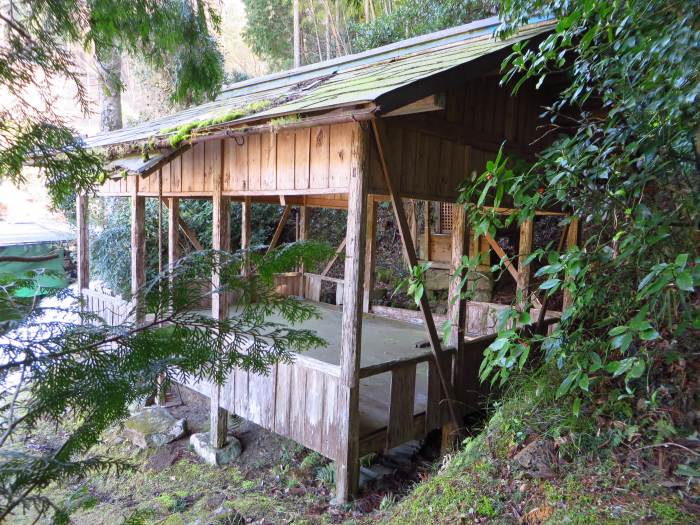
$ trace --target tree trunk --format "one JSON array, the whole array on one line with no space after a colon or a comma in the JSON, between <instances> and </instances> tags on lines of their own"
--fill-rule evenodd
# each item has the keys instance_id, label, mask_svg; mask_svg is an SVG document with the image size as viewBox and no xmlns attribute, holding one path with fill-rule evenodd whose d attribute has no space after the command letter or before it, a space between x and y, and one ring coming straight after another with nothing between
<instances>
[{"instance_id":1,"label":"tree trunk","mask_svg":"<svg viewBox=\"0 0 700 525\"><path fill-rule=\"evenodd\" d=\"M299 67L301 64L300 34L300 19L299 0L293 0L293 32L294 60L294 68Z\"/></svg>"},{"instance_id":2,"label":"tree trunk","mask_svg":"<svg viewBox=\"0 0 700 525\"><path fill-rule=\"evenodd\" d=\"M95 54L95 61L98 73L98 81L100 112L100 131L105 132L122 128L121 86L121 57L118 51L112 49Z\"/></svg>"}]
</instances>

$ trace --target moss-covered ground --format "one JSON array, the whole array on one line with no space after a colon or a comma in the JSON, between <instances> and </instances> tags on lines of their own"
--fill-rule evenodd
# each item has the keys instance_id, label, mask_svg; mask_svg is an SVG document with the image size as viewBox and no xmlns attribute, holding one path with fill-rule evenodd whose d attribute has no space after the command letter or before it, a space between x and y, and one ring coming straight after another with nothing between
<instances>
[{"instance_id":1,"label":"moss-covered ground","mask_svg":"<svg viewBox=\"0 0 700 525\"><path fill-rule=\"evenodd\" d=\"M141 450L122 439L116 428L97 452L129 462L134 468L80 479L48 488L54 500L74 509L73 522L78 525L119 524L132 517L132 523L174 525L206 524L217 509L236 509L249 524L324 524L328 523L404 525L454 524L685 524L700 523L700 491L696 476L679 474L691 472L697 439L691 434L686 448L664 446L667 431L658 426L656 437L645 435L647 445L631 445L622 438L640 432L612 415L572 418L570 406L557 399L541 375L512 388L493 409L482 430L464 441L456 451L427 467L425 463L409 465L410 473L391 485L369 486L354 504L338 507L331 505L334 466L316 453L245 422L234 431L244 444L244 454L230 466L212 467L202 463L187 447L186 438L156 450ZM199 406L190 400L184 407L172 409L177 417L186 416L193 430L203 431L207 423L206 404ZM60 437L55 428L40 428L28 447L50 447ZM13 524L32 524L32 516L17 516ZM621 439L613 444L606 436L614 436L616 431Z\"/></svg>"},{"instance_id":2,"label":"moss-covered ground","mask_svg":"<svg viewBox=\"0 0 700 525\"><path fill-rule=\"evenodd\" d=\"M482 523L505 524L575 524L586 525L609 524L685 524L700 523L700 489L697 478L674 475L674 465L685 462L691 451L670 451L663 447L652 447L636 450L596 440L595 429L603 422L580 419L575 438L569 418L570 406L547 398L547 391L532 382L514 390L496 409L482 432L466 440L458 451L444 458L442 465L436 467L433 475L415 486L413 490L395 504L388 505L365 523L383 523L387 525L422 524L463 524ZM539 451L525 468L522 452L526 447ZM666 455L658 455L658 450L666 451ZM679 452L681 456L671 457L673 452Z\"/></svg>"}]
</instances>

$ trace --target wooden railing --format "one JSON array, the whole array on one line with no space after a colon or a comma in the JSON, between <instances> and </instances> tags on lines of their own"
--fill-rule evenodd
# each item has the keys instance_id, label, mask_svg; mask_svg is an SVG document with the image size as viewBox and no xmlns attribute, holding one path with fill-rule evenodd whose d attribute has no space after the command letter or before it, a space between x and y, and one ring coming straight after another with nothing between
<instances>
[{"instance_id":1,"label":"wooden railing","mask_svg":"<svg viewBox=\"0 0 700 525\"><path fill-rule=\"evenodd\" d=\"M81 289L81 296L85 310L99 316L108 324L114 326L120 324L126 320L131 310L131 304L123 299L90 289Z\"/></svg>"},{"instance_id":2,"label":"wooden railing","mask_svg":"<svg viewBox=\"0 0 700 525\"><path fill-rule=\"evenodd\" d=\"M387 429L370 436L364 436L360 451L364 453L383 448L391 448L411 440L427 435L430 431L442 427L449 419L435 359L431 351L424 354L402 358L361 368L359 374L362 379L385 373L391 373L389 397L389 413ZM488 386L481 383L478 378L478 372L485 349L498 338L497 332L465 340L459 354L454 347L444 348L445 370L450 370L456 408L459 414L465 415L481 408L488 394ZM422 363L428 363L428 380L425 413L415 415L417 366ZM550 326L559 321L556 317L544 320L540 333L546 333ZM536 328L534 323L520 328L521 332L534 332Z\"/></svg>"}]
</instances>

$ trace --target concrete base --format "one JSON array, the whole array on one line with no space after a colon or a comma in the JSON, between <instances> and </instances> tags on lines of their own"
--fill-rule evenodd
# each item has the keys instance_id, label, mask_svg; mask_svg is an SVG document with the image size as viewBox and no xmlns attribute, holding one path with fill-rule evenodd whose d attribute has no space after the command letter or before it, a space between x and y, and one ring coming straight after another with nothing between
<instances>
[{"instance_id":1,"label":"concrete base","mask_svg":"<svg viewBox=\"0 0 700 525\"><path fill-rule=\"evenodd\" d=\"M214 448L210 443L209 432L193 434L190 438L190 445L194 452L203 459L206 463L214 466L227 464L239 457L241 455L242 449L240 441L234 437L229 436L227 444L221 448Z\"/></svg>"}]
</instances>

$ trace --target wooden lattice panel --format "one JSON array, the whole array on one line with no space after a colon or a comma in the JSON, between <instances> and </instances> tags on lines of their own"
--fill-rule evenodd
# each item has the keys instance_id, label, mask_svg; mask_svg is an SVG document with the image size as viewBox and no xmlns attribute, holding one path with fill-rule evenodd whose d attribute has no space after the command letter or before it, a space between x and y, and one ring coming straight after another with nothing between
<instances>
[{"instance_id":1,"label":"wooden lattice panel","mask_svg":"<svg viewBox=\"0 0 700 525\"><path fill-rule=\"evenodd\" d=\"M439 214L439 233L450 233L453 228L453 203L440 203Z\"/></svg>"}]
</instances>

